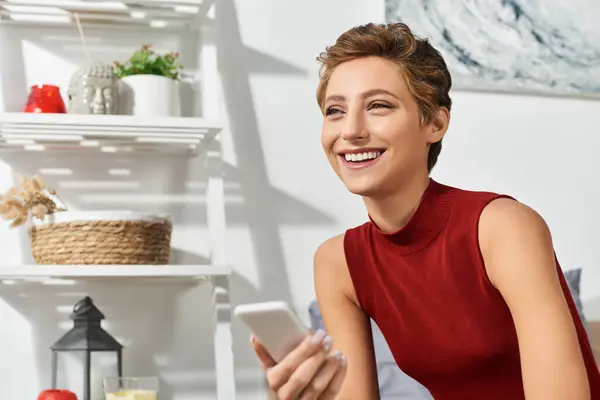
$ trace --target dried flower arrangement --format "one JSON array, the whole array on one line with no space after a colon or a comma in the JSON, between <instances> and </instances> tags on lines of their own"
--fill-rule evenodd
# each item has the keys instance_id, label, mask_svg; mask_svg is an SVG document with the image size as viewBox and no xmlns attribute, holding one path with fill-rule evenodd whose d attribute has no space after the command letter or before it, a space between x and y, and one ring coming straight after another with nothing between
<instances>
[{"instance_id":1,"label":"dried flower arrangement","mask_svg":"<svg viewBox=\"0 0 600 400\"><path fill-rule=\"evenodd\" d=\"M18 175L18 181L21 188L16 187L12 187L4 196L0 196L0 215L5 220L12 220L11 227L17 227L26 223L30 215L37 218L42 219L47 215L53 213L67 210L63 203L58 197L53 189L46 188L45 184L39 176L35 176L27 178Z\"/></svg>"}]
</instances>

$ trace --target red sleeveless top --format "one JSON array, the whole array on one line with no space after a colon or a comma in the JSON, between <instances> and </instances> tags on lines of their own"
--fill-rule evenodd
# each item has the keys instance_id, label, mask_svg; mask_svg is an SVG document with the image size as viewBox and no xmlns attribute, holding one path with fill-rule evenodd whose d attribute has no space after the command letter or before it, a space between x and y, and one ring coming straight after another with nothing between
<instances>
[{"instance_id":1,"label":"red sleeveless top","mask_svg":"<svg viewBox=\"0 0 600 400\"><path fill-rule=\"evenodd\" d=\"M357 297L362 308L379 326L399 367L406 373L427 387L436 400L512 400L525 399L516 332L509 309L501 295L488 279L478 245L478 225L481 212L490 201L505 196L484 192L472 192L449 187L431 180L418 208L405 227L393 234L383 234L372 221L347 231L344 240L345 255ZM558 265L560 282L574 320L587 370L593 400L600 400L600 377L586 333L563 275Z\"/></svg>"}]
</instances>

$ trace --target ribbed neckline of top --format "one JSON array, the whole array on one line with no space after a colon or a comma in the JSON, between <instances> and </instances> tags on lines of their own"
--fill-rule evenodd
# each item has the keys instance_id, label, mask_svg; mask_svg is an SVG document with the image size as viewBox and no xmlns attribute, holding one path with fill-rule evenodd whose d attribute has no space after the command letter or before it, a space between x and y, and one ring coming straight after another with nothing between
<instances>
[{"instance_id":1,"label":"ribbed neckline of top","mask_svg":"<svg viewBox=\"0 0 600 400\"><path fill-rule=\"evenodd\" d=\"M401 254L407 254L421 250L433 241L446 226L451 212L452 196L448 193L449 187L442 185L431 179L429 184L422 197L419 205L414 213L405 226L393 233L383 233L369 216L371 226L375 236L392 243L397 251Z\"/></svg>"}]
</instances>

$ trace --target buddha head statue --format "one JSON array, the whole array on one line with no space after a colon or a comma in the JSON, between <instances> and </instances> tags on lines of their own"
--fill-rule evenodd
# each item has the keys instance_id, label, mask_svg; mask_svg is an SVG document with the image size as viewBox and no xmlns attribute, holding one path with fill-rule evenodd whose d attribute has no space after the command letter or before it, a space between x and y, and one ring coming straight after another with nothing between
<instances>
[{"instance_id":1,"label":"buddha head statue","mask_svg":"<svg viewBox=\"0 0 600 400\"><path fill-rule=\"evenodd\" d=\"M78 69L72 77L69 84L68 93L69 112L77 114L117 114L118 86L118 79L114 72L112 65L97 61L95 61Z\"/></svg>"}]
</instances>

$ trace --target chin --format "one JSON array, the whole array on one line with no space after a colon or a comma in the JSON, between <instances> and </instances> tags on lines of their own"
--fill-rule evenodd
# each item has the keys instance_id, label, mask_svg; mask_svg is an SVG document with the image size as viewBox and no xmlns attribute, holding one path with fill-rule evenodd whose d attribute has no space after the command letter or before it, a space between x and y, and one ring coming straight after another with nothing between
<instances>
[{"instance_id":1,"label":"chin","mask_svg":"<svg viewBox=\"0 0 600 400\"><path fill-rule=\"evenodd\" d=\"M382 190L381 186L376 184L372 181L370 182L344 182L345 186L346 186L347 190L353 194L358 195L364 197L376 197Z\"/></svg>"}]
</instances>

